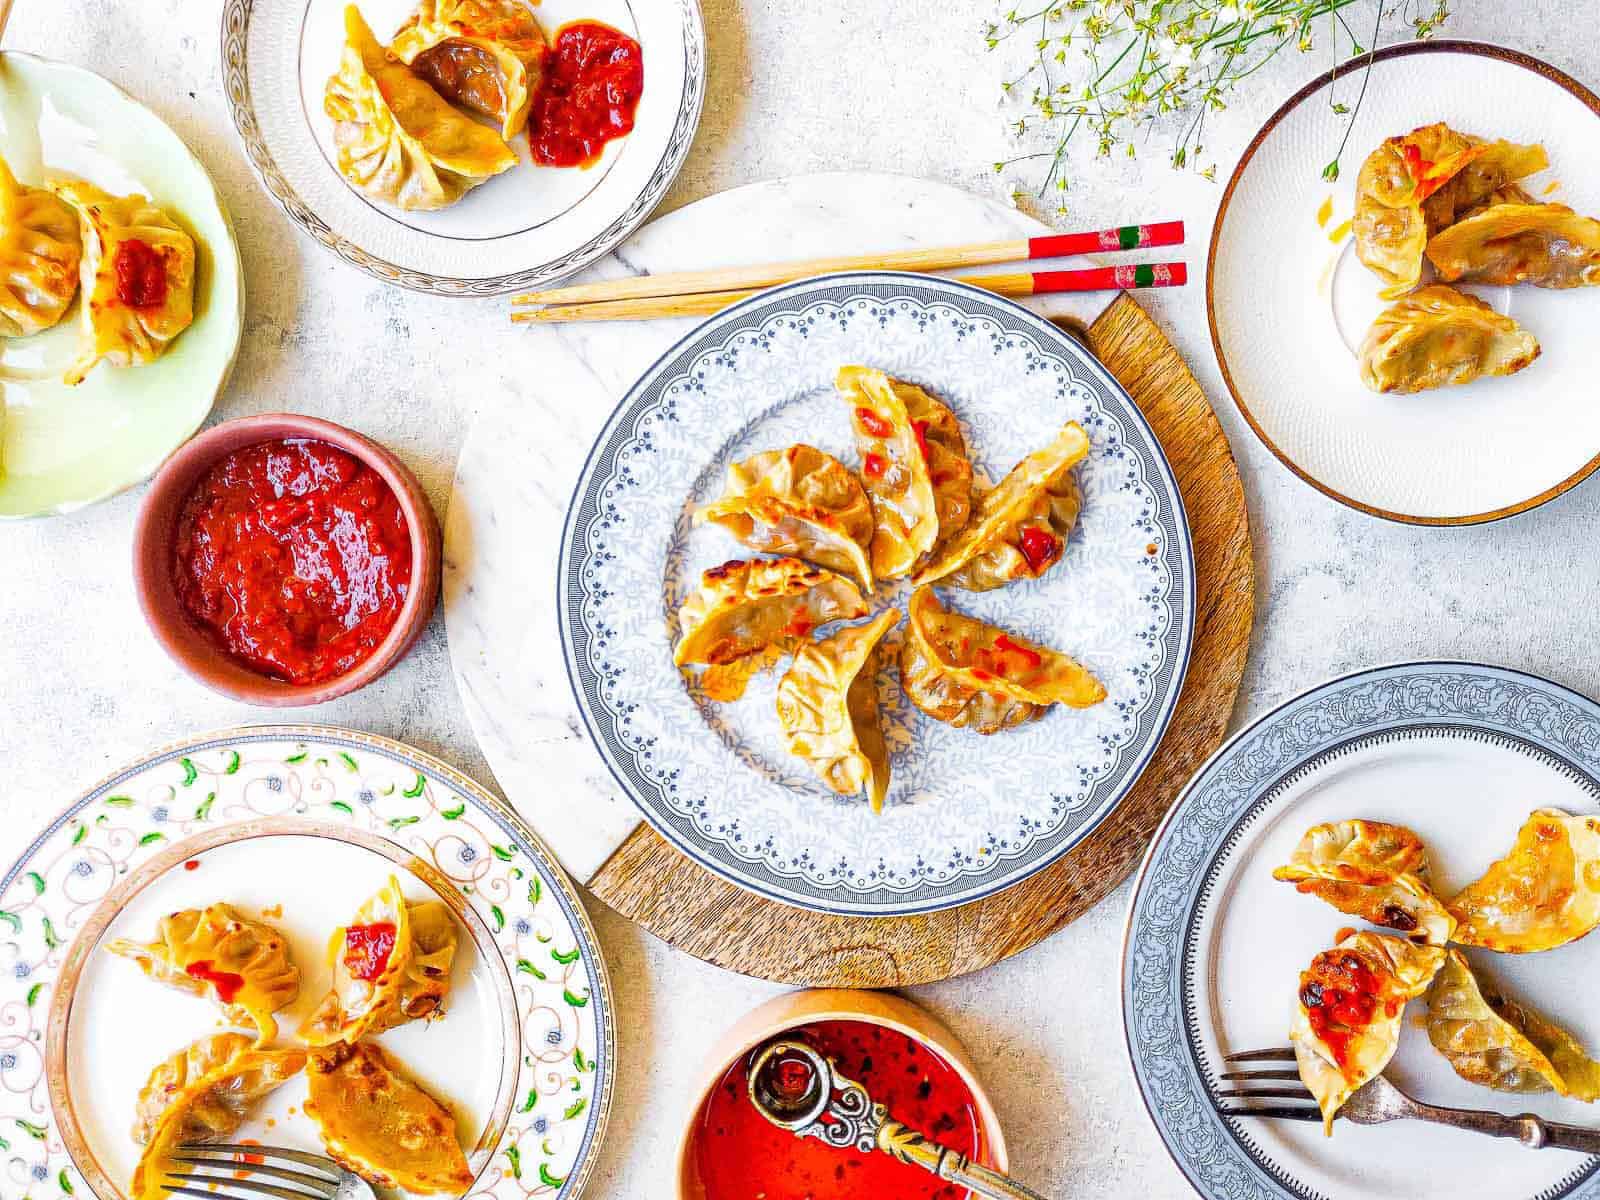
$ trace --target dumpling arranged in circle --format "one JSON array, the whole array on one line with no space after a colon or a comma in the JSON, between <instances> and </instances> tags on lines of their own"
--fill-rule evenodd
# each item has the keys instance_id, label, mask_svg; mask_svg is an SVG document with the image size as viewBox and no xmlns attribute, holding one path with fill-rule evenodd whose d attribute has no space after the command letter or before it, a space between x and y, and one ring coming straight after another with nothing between
<instances>
[{"instance_id":1,"label":"dumpling arranged in circle","mask_svg":"<svg viewBox=\"0 0 1600 1200\"><path fill-rule=\"evenodd\" d=\"M1501 203L1487 206L1437 234L1427 243L1427 255L1441 279L1446 281L1509 286L1528 284L1542 288L1559 289L1600 285L1600 220L1581 215L1563 204Z\"/></svg>"},{"instance_id":2,"label":"dumpling arranged in circle","mask_svg":"<svg viewBox=\"0 0 1600 1200\"><path fill-rule=\"evenodd\" d=\"M29 187L18 182L4 159L0 157L0 337L27 337L53 327L63 319L78 289L83 246L77 213L64 200L43 188Z\"/></svg>"},{"instance_id":3,"label":"dumpling arranged in circle","mask_svg":"<svg viewBox=\"0 0 1600 1200\"><path fill-rule=\"evenodd\" d=\"M1373 392L1407 394L1444 386L1468 383L1483 377L1511 375L1529 366L1542 352L1538 340L1511 317L1500 314L1483 301L1445 285L1436 284L1421 289L1390 306L1375 320L1358 351L1362 383Z\"/></svg>"},{"instance_id":4,"label":"dumpling arranged in circle","mask_svg":"<svg viewBox=\"0 0 1600 1200\"><path fill-rule=\"evenodd\" d=\"M1426 849L1417 834L1402 826L1366 820L1347 820L1316 825L1306 832L1286 865L1273 870L1274 879L1293 883L1300 892L1320 898L1340 911L1433 945L1443 945L1450 940L1457 923L1428 885L1429 866Z\"/></svg>"},{"instance_id":5,"label":"dumpling arranged in circle","mask_svg":"<svg viewBox=\"0 0 1600 1200\"><path fill-rule=\"evenodd\" d=\"M890 780L889 750L881 727L876 674L881 638L900 621L900 612L889 608L864 625L843 628L827 638L801 648L778 686L776 709L790 753L802 758L833 791L846 797L865 793L874 811L881 811Z\"/></svg>"},{"instance_id":6,"label":"dumpling arranged in circle","mask_svg":"<svg viewBox=\"0 0 1600 1200\"><path fill-rule=\"evenodd\" d=\"M1522 826L1510 854L1491 865L1484 875L1446 903L1458 924L1453 940L1461 944L1509 953L1528 953L1553 949L1586 936L1600 924L1600 817L1568 815L1558 809L1537 809Z\"/></svg>"}]
</instances>

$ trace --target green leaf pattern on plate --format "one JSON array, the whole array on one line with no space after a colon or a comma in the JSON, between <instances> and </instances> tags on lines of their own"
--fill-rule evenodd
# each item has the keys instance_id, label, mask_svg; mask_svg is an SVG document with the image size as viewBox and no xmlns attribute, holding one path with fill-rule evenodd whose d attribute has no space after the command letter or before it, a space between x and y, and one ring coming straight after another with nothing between
<instances>
[{"instance_id":1,"label":"green leaf pattern on plate","mask_svg":"<svg viewBox=\"0 0 1600 1200\"><path fill-rule=\"evenodd\" d=\"M524 1042L516 1094L522 1097L507 1127L502 1151L509 1167L506 1191L487 1177L479 1190L511 1200L558 1191L587 1175L576 1157L609 1098L609 1072L600 1068L600 1037L610 1035L610 1013L594 1001L599 980L586 961L587 927L575 928L568 914L569 892L551 882L545 860L531 856L507 821L463 781L436 777L383 743L346 734L300 741L248 735L194 743L147 762L77 803L59 827L2 877L12 880L0 893L0 935L16 947L0 983L0 1008L14 1001L21 1016L21 1041L0 1091L0 1151L23 1155L21 1165L37 1180L53 1180L61 1189L35 1189L32 1200L51 1194L74 1196L71 1163L39 1113L50 1111L41 1050L50 986L83 919L118 881L179 842L239 822L278 817L325 821L397 842L451 881L478 911L510 964Z\"/></svg>"}]
</instances>

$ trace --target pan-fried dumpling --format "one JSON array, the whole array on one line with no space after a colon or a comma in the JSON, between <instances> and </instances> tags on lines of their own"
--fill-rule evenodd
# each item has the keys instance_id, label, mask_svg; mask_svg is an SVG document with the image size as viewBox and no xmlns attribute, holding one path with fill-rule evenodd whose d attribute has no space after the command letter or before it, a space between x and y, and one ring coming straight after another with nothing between
<instances>
[{"instance_id":1,"label":"pan-fried dumpling","mask_svg":"<svg viewBox=\"0 0 1600 1200\"><path fill-rule=\"evenodd\" d=\"M847 578L790 557L772 560L731 560L703 572L699 588L683 603L678 614L680 637L673 656L676 665L708 664L700 682L707 695L716 700L737 700L754 674L771 666L823 624L864 616L868 610L859 590Z\"/></svg>"},{"instance_id":2,"label":"pan-fried dumpling","mask_svg":"<svg viewBox=\"0 0 1600 1200\"><path fill-rule=\"evenodd\" d=\"M161 1118L179 1092L252 1046L252 1039L246 1035L229 1031L199 1040L176 1052L153 1069L139 1095L131 1135L138 1145L147 1145ZM211 1123L222 1133L233 1132L219 1120ZM197 1120L206 1118L205 1110L201 1108L194 1113Z\"/></svg>"},{"instance_id":3,"label":"pan-fried dumpling","mask_svg":"<svg viewBox=\"0 0 1600 1200\"><path fill-rule=\"evenodd\" d=\"M1513 285L1525 283L1555 289L1600 285L1600 220L1580 215L1564 204L1492 204L1438 234L1427 244L1427 255L1442 279L1481 284Z\"/></svg>"},{"instance_id":4,"label":"pan-fried dumpling","mask_svg":"<svg viewBox=\"0 0 1600 1200\"><path fill-rule=\"evenodd\" d=\"M359 908L351 924L336 931L329 944L333 963L333 986L299 1032L300 1037L313 1047L372 1036L412 1020L426 1020L438 1015L449 986L449 976L457 944L457 930L447 907L441 902L412 903L404 898L397 878L392 878Z\"/></svg>"},{"instance_id":5,"label":"pan-fried dumpling","mask_svg":"<svg viewBox=\"0 0 1600 1200\"><path fill-rule=\"evenodd\" d=\"M396 35L389 52L429 82L446 98L500 122L500 136L508 142L526 126L531 102L541 80L546 49L544 33L528 7L519 0L422 0L414 14Z\"/></svg>"},{"instance_id":6,"label":"pan-fried dumpling","mask_svg":"<svg viewBox=\"0 0 1600 1200\"><path fill-rule=\"evenodd\" d=\"M323 109L333 121L338 168L347 181L371 198L407 210L433 210L455 203L470 189L516 165L516 155L499 135L451 107L429 84L387 54L353 4L346 9L347 40L338 72L327 81Z\"/></svg>"},{"instance_id":7,"label":"pan-fried dumpling","mask_svg":"<svg viewBox=\"0 0 1600 1200\"><path fill-rule=\"evenodd\" d=\"M308 1095L303 1112L315 1122L331 1158L375 1185L421 1194L465 1192L474 1178L457 1141L455 1121L448 1110L405 1074L397 1061L373 1042L341 1043L312 1053L307 1075Z\"/></svg>"},{"instance_id":8,"label":"pan-fried dumpling","mask_svg":"<svg viewBox=\"0 0 1600 1200\"><path fill-rule=\"evenodd\" d=\"M874 534L873 507L859 481L837 460L812 446L798 443L785 449L764 452L729 466L724 496L694 513L694 523L712 522L724 528L752 549L798 557L858 579L869 592L873 583L868 551Z\"/></svg>"},{"instance_id":9,"label":"pan-fried dumpling","mask_svg":"<svg viewBox=\"0 0 1600 1200\"><path fill-rule=\"evenodd\" d=\"M1587 935L1600 923L1600 819L1586 816L1574 817L1554 809L1539 809L1523 824L1511 853L1492 865L1485 874L1446 904L1459 923L1453 940L1461 944L1510 953L1526 953L1552 949Z\"/></svg>"},{"instance_id":10,"label":"pan-fried dumpling","mask_svg":"<svg viewBox=\"0 0 1600 1200\"><path fill-rule=\"evenodd\" d=\"M1425 992L1446 957L1444 948L1421 946L1386 935L1363 931L1352 934L1332 949L1320 952L1301 975L1296 1010L1290 1033L1302 1081L1317 1100L1324 1117L1325 1132L1331 1135L1332 1123L1340 1107L1357 1090L1384 1070L1397 1049L1405 1003Z\"/></svg>"},{"instance_id":11,"label":"pan-fried dumpling","mask_svg":"<svg viewBox=\"0 0 1600 1200\"><path fill-rule=\"evenodd\" d=\"M1541 144L1518 144L1503 140L1488 142L1471 135L1462 135L1477 152L1450 180L1424 201L1422 207L1430 236L1454 223L1483 205L1495 194L1525 193L1515 182L1548 167L1548 156Z\"/></svg>"},{"instance_id":12,"label":"pan-fried dumpling","mask_svg":"<svg viewBox=\"0 0 1600 1200\"><path fill-rule=\"evenodd\" d=\"M890 378L882 371L859 366L843 366L836 375L836 389L850 406L852 427L862 458L862 477L872 501L876 526L871 548L872 568L877 578L894 579L908 575L918 562L965 525L971 516L971 467L957 420L948 408L920 388Z\"/></svg>"},{"instance_id":13,"label":"pan-fried dumpling","mask_svg":"<svg viewBox=\"0 0 1600 1200\"><path fill-rule=\"evenodd\" d=\"M83 299L80 306L82 335L79 356L64 378L69 385L80 384L101 361L120 367L142 365L158 359L193 321L196 260L195 241L166 213L144 196L113 197L85 182L53 182L50 189L78 213L83 243L80 271Z\"/></svg>"},{"instance_id":14,"label":"pan-fried dumpling","mask_svg":"<svg viewBox=\"0 0 1600 1200\"><path fill-rule=\"evenodd\" d=\"M1423 256L1431 230L1422 205L1476 158L1484 154L1486 148L1440 123L1418 128L1405 136L1388 138L1364 162L1358 176L1353 227L1357 257L1383 281L1382 298L1393 299L1403 295L1419 283Z\"/></svg>"},{"instance_id":15,"label":"pan-fried dumpling","mask_svg":"<svg viewBox=\"0 0 1600 1200\"><path fill-rule=\"evenodd\" d=\"M184 1143L224 1141L239 1128L254 1104L303 1069L307 1060L306 1052L297 1048L270 1050L236 1046L237 1035L224 1034L197 1043L157 1067L140 1099L140 1119L134 1130L137 1141L142 1132L145 1148L135 1168L129 1200L169 1200L170 1195L162 1185L168 1174L181 1166L172 1157ZM157 1116L146 1128L147 1093L152 1101L166 1082L182 1074L185 1081L172 1092Z\"/></svg>"},{"instance_id":16,"label":"pan-fried dumpling","mask_svg":"<svg viewBox=\"0 0 1600 1200\"><path fill-rule=\"evenodd\" d=\"M1037 718L1053 703L1082 709L1104 701L1107 690L1083 667L1069 657L975 619L944 609L931 588L918 588L909 603L909 621L900 659L902 686L911 702L929 716L957 727L970 727L985 735Z\"/></svg>"},{"instance_id":17,"label":"pan-fried dumpling","mask_svg":"<svg viewBox=\"0 0 1600 1200\"><path fill-rule=\"evenodd\" d=\"M1274 879L1294 883L1300 892L1319 897L1337 909L1435 946L1448 943L1457 923L1429 888L1427 850L1413 831L1397 825L1361 820L1347 820L1314 826L1303 836L1288 864L1273 871Z\"/></svg>"},{"instance_id":18,"label":"pan-fried dumpling","mask_svg":"<svg viewBox=\"0 0 1600 1200\"><path fill-rule=\"evenodd\" d=\"M880 639L900 620L900 612L889 608L868 624L841 629L830 637L802 648L779 683L775 708L791 753L807 761L820 778L837 794L851 796L866 792L874 812L881 811L889 783L890 769L887 744L880 725L876 672Z\"/></svg>"},{"instance_id":19,"label":"pan-fried dumpling","mask_svg":"<svg viewBox=\"0 0 1600 1200\"><path fill-rule=\"evenodd\" d=\"M1600 1064L1589 1058L1572 1036L1537 1013L1489 991L1485 992L1462 953L1452 949L1429 991L1427 1025L1430 1041L1463 1079L1500 1091L1518 1093L1554 1092L1590 1103L1600 1098Z\"/></svg>"},{"instance_id":20,"label":"pan-fried dumpling","mask_svg":"<svg viewBox=\"0 0 1600 1200\"><path fill-rule=\"evenodd\" d=\"M215 903L203 909L182 910L160 918L156 940L148 944L117 938L106 945L111 953L134 960L147 976L181 991L218 1000L230 1022L256 1027L262 1044L275 1038L277 1027L272 1014L292 1003L298 994L301 974L290 958L287 942L281 933L265 922L247 919L226 903Z\"/></svg>"},{"instance_id":21,"label":"pan-fried dumpling","mask_svg":"<svg viewBox=\"0 0 1600 1200\"><path fill-rule=\"evenodd\" d=\"M61 321L78 289L83 241L76 212L48 190L20 185L4 160L0 157L0 337L25 337L47 330Z\"/></svg>"},{"instance_id":22,"label":"pan-fried dumpling","mask_svg":"<svg viewBox=\"0 0 1600 1200\"><path fill-rule=\"evenodd\" d=\"M1081 494L1072 470L1088 453L1090 444L1083 428L1070 421L1050 445L1027 456L996 487L979 498L973 520L918 572L913 582L919 587L938 582L975 591L992 590L1015 580L1039 578L1063 557L1066 541L1081 509Z\"/></svg>"},{"instance_id":23,"label":"pan-fried dumpling","mask_svg":"<svg viewBox=\"0 0 1600 1200\"><path fill-rule=\"evenodd\" d=\"M1394 303L1377 318L1363 341L1359 355L1361 382L1373 392L1409 394L1444 386L1469 383L1481 377L1511 375L1530 365L1542 351L1536 338L1510 317L1499 314L1483 301L1445 285L1430 285Z\"/></svg>"}]
</instances>

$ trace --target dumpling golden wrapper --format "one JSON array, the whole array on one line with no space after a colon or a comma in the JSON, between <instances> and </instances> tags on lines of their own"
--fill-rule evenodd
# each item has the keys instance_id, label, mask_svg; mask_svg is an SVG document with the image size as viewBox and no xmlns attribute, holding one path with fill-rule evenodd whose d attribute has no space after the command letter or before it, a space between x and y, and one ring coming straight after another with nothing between
<instances>
[{"instance_id":1,"label":"dumpling golden wrapper","mask_svg":"<svg viewBox=\"0 0 1600 1200\"><path fill-rule=\"evenodd\" d=\"M83 243L77 212L50 191L19 184L4 159L0 157L0 337L25 337L50 329L61 321L78 289Z\"/></svg>"},{"instance_id":2,"label":"dumpling golden wrapper","mask_svg":"<svg viewBox=\"0 0 1600 1200\"><path fill-rule=\"evenodd\" d=\"M192 238L166 213L144 196L114 197L84 182L53 182L52 191L78 213L82 235L81 286L81 350L64 377L68 385L80 384L101 361L122 368L155 362L193 322L197 248Z\"/></svg>"},{"instance_id":3,"label":"dumpling golden wrapper","mask_svg":"<svg viewBox=\"0 0 1600 1200\"><path fill-rule=\"evenodd\" d=\"M810 445L799 444L784 449L765 452L729 466L724 496L694 513L695 524L710 522L723 527L751 549L797 557L856 578L868 592L874 583L868 553L874 534L873 507L859 481L839 461Z\"/></svg>"},{"instance_id":4,"label":"dumpling golden wrapper","mask_svg":"<svg viewBox=\"0 0 1600 1200\"><path fill-rule=\"evenodd\" d=\"M1511 286L1525 283L1544 288L1560 289L1600 285L1600 222L1559 204L1504 203L1492 205L1449 227L1428 242L1427 255L1442 280Z\"/></svg>"},{"instance_id":5,"label":"dumpling golden wrapper","mask_svg":"<svg viewBox=\"0 0 1600 1200\"><path fill-rule=\"evenodd\" d=\"M154 1068L140 1092L135 1111L135 1121L131 1131L133 1140L140 1145L148 1144L161 1118L180 1092L252 1046L253 1040L243 1033L225 1032L195 1042L170 1056ZM196 1106L195 1117L213 1127L222 1135L233 1131L224 1127L228 1118L220 1116L214 1121L209 1118L204 1106Z\"/></svg>"},{"instance_id":6,"label":"dumpling golden wrapper","mask_svg":"<svg viewBox=\"0 0 1600 1200\"><path fill-rule=\"evenodd\" d=\"M678 614L680 637L673 656L676 665L706 664L709 668L701 677L702 686L713 699L732 700L742 695L750 677L793 650L819 626L866 615L867 607L859 590L847 578L792 558L769 560L732 560L703 572L699 588L683 603Z\"/></svg>"},{"instance_id":7,"label":"dumpling golden wrapper","mask_svg":"<svg viewBox=\"0 0 1600 1200\"><path fill-rule=\"evenodd\" d=\"M1386 935L1359 931L1342 940L1337 947L1319 953L1301 976L1295 1014L1290 1032L1301 1079L1316 1099L1323 1114L1325 1132L1330 1134L1337 1112L1353 1093L1384 1070L1397 1049L1406 1002L1425 993L1445 958L1444 948L1421 946Z\"/></svg>"},{"instance_id":8,"label":"dumpling golden wrapper","mask_svg":"<svg viewBox=\"0 0 1600 1200\"><path fill-rule=\"evenodd\" d=\"M135 1127L136 1141L143 1132L145 1148L136 1166L130 1190L130 1200L169 1200L170 1194L162 1184L170 1172L185 1167L172 1157L184 1143L224 1141L241 1126L249 1110L256 1102L304 1068L308 1054L300 1049L269 1050L238 1046L237 1035L225 1034L198 1042L157 1067L141 1095L139 1119ZM148 1111L167 1084L181 1075L185 1082L167 1094L167 1103L151 1121Z\"/></svg>"},{"instance_id":9,"label":"dumpling golden wrapper","mask_svg":"<svg viewBox=\"0 0 1600 1200\"><path fill-rule=\"evenodd\" d=\"M1072 469L1088 455L1090 444L1085 431L1074 421L1065 426L1050 445L1027 456L993 489L979 497L973 519L914 578L918 588L936 582L976 591L992 590L1015 580L1039 578L1060 560L1081 506L1081 494Z\"/></svg>"},{"instance_id":10,"label":"dumpling golden wrapper","mask_svg":"<svg viewBox=\"0 0 1600 1200\"><path fill-rule=\"evenodd\" d=\"M1485 147L1439 122L1398 137L1387 138L1364 162L1358 175L1353 223L1355 249L1359 260L1377 275L1384 284L1380 296L1395 300L1417 285L1429 236L1433 233L1423 204L1485 151Z\"/></svg>"},{"instance_id":11,"label":"dumpling golden wrapper","mask_svg":"<svg viewBox=\"0 0 1600 1200\"><path fill-rule=\"evenodd\" d=\"M1527 953L1552 949L1585 936L1600 924L1600 818L1570 816L1556 809L1537 809L1522 826L1512 851L1490 867L1485 874L1446 904L1459 923L1453 940L1461 944L1510 953Z\"/></svg>"},{"instance_id":12,"label":"dumpling golden wrapper","mask_svg":"<svg viewBox=\"0 0 1600 1200\"><path fill-rule=\"evenodd\" d=\"M156 940L147 944L119 938L107 944L108 952L134 960L147 976L178 990L217 1000L231 1022L256 1027L259 1043L270 1042L278 1030L272 1014L292 1003L299 992L300 972L290 958L287 943L282 934L263 921L247 919L224 902L201 909L184 910L161 917Z\"/></svg>"},{"instance_id":13,"label":"dumpling golden wrapper","mask_svg":"<svg viewBox=\"0 0 1600 1200\"><path fill-rule=\"evenodd\" d=\"M449 986L450 971L457 946L457 930L447 907L441 902L412 903L403 897L398 880L393 877L359 908L351 924L336 931L331 940L334 976L332 988L298 1033L300 1037L313 1047L372 1036L413 1020L426 1020L438 1015Z\"/></svg>"},{"instance_id":14,"label":"dumpling golden wrapper","mask_svg":"<svg viewBox=\"0 0 1600 1200\"><path fill-rule=\"evenodd\" d=\"M500 122L500 136L508 142L527 125L530 105L542 78L546 47L544 34L533 14L521 0L422 0L414 14L396 35L389 52L433 85L446 98Z\"/></svg>"},{"instance_id":15,"label":"dumpling golden wrapper","mask_svg":"<svg viewBox=\"0 0 1600 1200\"><path fill-rule=\"evenodd\" d=\"M1589 1058L1572 1036L1542 1016L1490 991L1486 993L1462 953L1452 949L1429 991L1427 1025L1430 1041L1463 1079L1500 1091L1518 1093L1553 1092L1590 1102L1600 1098L1600 1064Z\"/></svg>"},{"instance_id":16,"label":"dumpling golden wrapper","mask_svg":"<svg viewBox=\"0 0 1600 1200\"><path fill-rule=\"evenodd\" d=\"M908 575L921 560L966 524L971 515L971 469L959 425L949 408L916 386L892 379L882 371L860 366L843 366L836 375L836 389L850 407L852 428L862 457L862 477L872 503L876 528L871 547L872 568L877 578L894 579Z\"/></svg>"},{"instance_id":17,"label":"dumpling golden wrapper","mask_svg":"<svg viewBox=\"0 0 1600 1200\"><path fill-rule=\"evenodd\" d=\"M1503 140L1488 142L1471 135L1462 135L1475 153L1452 178L1424 201L1422 207L1430 236L1461 219L1487 203L1496 194L1526 193L1514 182L1549 167L1548 156L1541 144L1518 144Z\"/></svg>"},{"instance_id":18,"label":"dumpling golden wrapper","mask_svg":"<svg viewBox=\"0 0 1600 1200\"><path fill-rule=\"evenodd\" d=\"M888 609L867 624L842 629L826 639L801 648L778 686L776 710L790 753L807 761L818 775L835 793L851 796L866 792L874 812L881 811L890 779L888 749L880 724L876 670L880 640L901 619L898 610Z\"/></svg>"},{"instance_id":19,"label":"dumpling golden wrapper","mask_svg":"<svg viewBox=\"0 0 1600 1200\"><path fill-rule=\"evenodd\" d=\"M927 715L958 728L970 727L985 735L1037 718L1053 703L1082 709L1104 701L1107 691L1085 668L1067 656L967 616L945 610L930 587L915 590L909 605L909 621L900 659L902 686L912 703Z\"/></svg>"},{"instance_id":20,"label":"dumpling golden wrapper","mask_svg":"<svg viewBox=\"0 0 1600 1200\"><path fill-rule=\"evenodd\" d=\"M338 72L327 81L323 109L333 121L338 168L347 181L371 198L408 210L434 210L455 203L470 189L517 164L516 155L499 135L451 107L429 84L387 54L353 4L345 10L347 38Z\"/></svg>"},{"instance_id":21,"label":"dumpling golden wrapper","mask_svg":"<svg viewBox=\"0 0 1600 1200\"><path fill-rule=\"evenodd\" d=\"M303 1110L316 1124L331 1158L375 1185L422 1194L465 1192L474 1178L457 1141L455 1121L447 1109L405 1074L398 1063L374 1042L342 1043L312 1053L307 1075L308 1097Z\"/></svg>"},{"instance_id":22,"label":"dumpling golden wrapper","mask_svg":"<svg viewBox=\"0 0 1600 1200\"><path fill-rule=\"evenodd\" d=\"M1274 879L1294 883L1298 891L1320 898L1339 910L1437 946L1449 941L1457 923L1427 885L1428 869L1426 850L1415 832L1400 826L1361 819L1316 825L1306 832L1287 864L1273 871Z\"/></svg>"},{"instance_id":23,"label":"dumpling golden wrapper","mask_svg":"<svg viewBox=\"0 0 1600 1200\"><path fill-rule=\"evenodd\" d=\"M1488 376L1507 376L1528 367L1542 352L1537 339L1510 317L1499 314L1483 301L1444 285L1430 285L1398 301L1378 316L1358 351L1362 383L1373 392L1408 394L1445 386L1463 384Z\"/></svg>"}]
</instances>

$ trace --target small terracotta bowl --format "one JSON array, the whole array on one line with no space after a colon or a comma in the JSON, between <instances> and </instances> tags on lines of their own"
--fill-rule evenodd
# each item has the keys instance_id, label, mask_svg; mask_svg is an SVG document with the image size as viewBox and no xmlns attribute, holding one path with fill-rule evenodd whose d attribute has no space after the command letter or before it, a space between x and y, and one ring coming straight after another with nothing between
<instances>
[{"instance_id":1,"label":"small terracotta bowl","mask_svg":"<svg viewBox=\"0 0 1600 1200\"><path fill-rule=\"evenodd\" d=\"M830 1020L861 1021L890 1028L931 1048L957 1072L973 1095L983 1130L982 1164L1004 1173L1008 1168L1008 1155L998 1118L965 1050L952 1031L930 1013L906 999L887 992L844 989L819 989L785 993L759 1006L733 1025L714 1046L693 1082L677 1156L677 1195L680 1200L704 1200L705 1190L694 1156L694 1137L710 1094L729 1067L756 1047L799 1026Z\"/></svg>"},{"instance_id":2,"label":"small terracotta bowl","mask_svg":"<svg viewBox=\"0 0 1600 1200\"><path fill-rule=\"evenodd\" d=\"M256 705L279 707L317 704L354 691L383 675L408 652L424 629L438 600L441 572L441 541L438 522L417 478L395 455L369 438L337 424L305 415L277 413L240 418L215 426L181 447L156 473L137 517L133 542L134 583L142 611L157 641L186 672L215 692ZM345 674L316 684L296 685L268 678L235 661L189 618L176 593L172 569L177 518L181 506L201 477L226 455L245 447L276 439L310 439L328 443L350 453L380 475L394 492L410 530L413 556L412 587L391 631L370 657Z\"/></svg>"}]
</instances>

